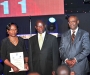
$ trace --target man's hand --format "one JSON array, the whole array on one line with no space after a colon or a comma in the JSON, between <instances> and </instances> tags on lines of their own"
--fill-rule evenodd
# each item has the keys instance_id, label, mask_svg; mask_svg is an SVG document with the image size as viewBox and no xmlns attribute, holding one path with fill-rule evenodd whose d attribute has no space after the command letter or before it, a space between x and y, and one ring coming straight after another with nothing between
<instances>
[{"instance_id":1,"label":"man's hand","mask_svg":"<svg viewBox=\"0 0 90 75\"><path fill-rule=\"evenodd\" d=\"M72 61L72 65L73 67L76 63L77 62L75 58L70 61Z\"/></svg>"},{"instance_id":2,"label":"man's hand","mask_svg":"<svg viewBox=\"0 0 90 75\"><path fill-rule=\"evenodd\" d=\"M15 66L12 67L12 68L15 73L19 72L19 69Z\"/></svg>"},{"instance_id":3,"label":"man's hand","mask_svg":"<svg viewBox=\"0 0 90 75\"><path fill-rule=\"evenodd\" d=\"M73 67L76 63L77 62L75 58L74 59L66 60L66 63L71 67Z\"/></svg>"},{"instance_id":4,"label":"man's hand","mask_svg":"<svg viewBox=\"0 0 90 75\"><path fill-rule=\"evenodd\" d=\"M74 59L69 59L71 60L66 60L67 66L68 64L71 68L72 67L76 64L76 60Z\"/></svg>"},{"instance_id":5,"label":"man's hand","mask_svg":"<svg viewBox=\"0 0 90 75\"><path fill-rule=\"evenodd\" d=\"M71 67L72 67L72 61L70 60L66 60L67 65Z\"/></svg>"}]
</instances>

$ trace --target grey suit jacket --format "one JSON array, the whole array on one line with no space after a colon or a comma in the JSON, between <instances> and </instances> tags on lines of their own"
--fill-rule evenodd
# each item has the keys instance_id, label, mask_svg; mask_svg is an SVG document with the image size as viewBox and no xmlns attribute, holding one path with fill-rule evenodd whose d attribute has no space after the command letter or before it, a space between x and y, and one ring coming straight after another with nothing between
<instances>
[{"instance_id":1,"label":"grey suit jacket","mask_svg":"<svg viewBox=\"0 0 90 75\"><path fill-rule=\"evenodd\" d=\"M85 73L89 71L89 69L87 57L89 55L90 51L90 46L89 33L81 29L78 29L75 39L72 45L71 38L71 31L70 30L63 34L62 34L60 46L59 50L60 52L60 56L63 62L61 63L65 63L65 60L66 58L71 59L75 57L77 61L77 62L74 67L71 68L72 71L75 71L76 75L85 75Z\"/></svg>"}]
</instances>

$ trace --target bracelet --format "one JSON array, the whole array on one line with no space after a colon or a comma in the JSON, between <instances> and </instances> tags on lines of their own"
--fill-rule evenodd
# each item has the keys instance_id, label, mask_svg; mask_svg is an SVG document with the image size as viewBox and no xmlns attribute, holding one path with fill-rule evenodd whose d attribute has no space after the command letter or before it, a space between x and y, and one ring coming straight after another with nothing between
<instances>
[{"instance_id":1,"label":"bracelet","mask_svg":"<svg viewBox=\"0 0 90 75\"><path fill-rule=\"evenodd\" d=\"M28 64L28 62L25 62L25 64Z\"/></svg>"}]
</instances>

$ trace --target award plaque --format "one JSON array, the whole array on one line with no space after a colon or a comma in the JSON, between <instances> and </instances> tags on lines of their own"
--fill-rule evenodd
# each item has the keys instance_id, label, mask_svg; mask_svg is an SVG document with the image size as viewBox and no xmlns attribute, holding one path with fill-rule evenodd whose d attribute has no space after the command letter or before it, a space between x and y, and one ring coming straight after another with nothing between
<instances>
[{"instance_id":1,"label":"award plaque","mask_svg":"<svg viewBox=\"0 0 90 75\"><path fill-rule=\"evenodd\" d=\"M23 52L13 52L15 53L10 53L10 62L14 65L20 70L18 71L26 71L26 69L24 67L24 57ZM14 72L12 68L11 67L11 71L8 72Z\"/></svg>"}]
</instances>

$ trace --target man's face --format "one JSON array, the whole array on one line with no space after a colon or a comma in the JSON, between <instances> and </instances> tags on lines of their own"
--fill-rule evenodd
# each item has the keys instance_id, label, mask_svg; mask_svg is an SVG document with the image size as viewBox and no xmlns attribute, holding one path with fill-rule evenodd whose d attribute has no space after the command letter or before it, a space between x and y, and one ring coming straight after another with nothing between
<instances>
[{"instance_id":1,"label":"man's face","mask_svg":"<svg viewBox=\"0 0 90 75\"><path fill-rule=\"evenodd\" d=\"M35 27L38 32L39 34L40 32L40 34L44 32L45 28L45 24L44 26L42 22L38 22L36 26Z\"/></svg>"},{"instance_id":2,"label":"man's face","mask_svg":"<svg viewBox=\"0 0 90 75\"><path fill-rule=\"evenodd\" d=\"M68 75L68 71L63 69L61 70L60 70L58 75Z\"/></svg>"},{"instance_id":3,"label":"man's face","mask_svg":"<svg viewBox=\"0 0 90 75\"><path fill-rule=\"evenodd\" d=\"M79 21L76 17L72 16L68 19L68 22L70 29L75 30L77 27L79 23Z\"/></svg>"}]
</instances>

